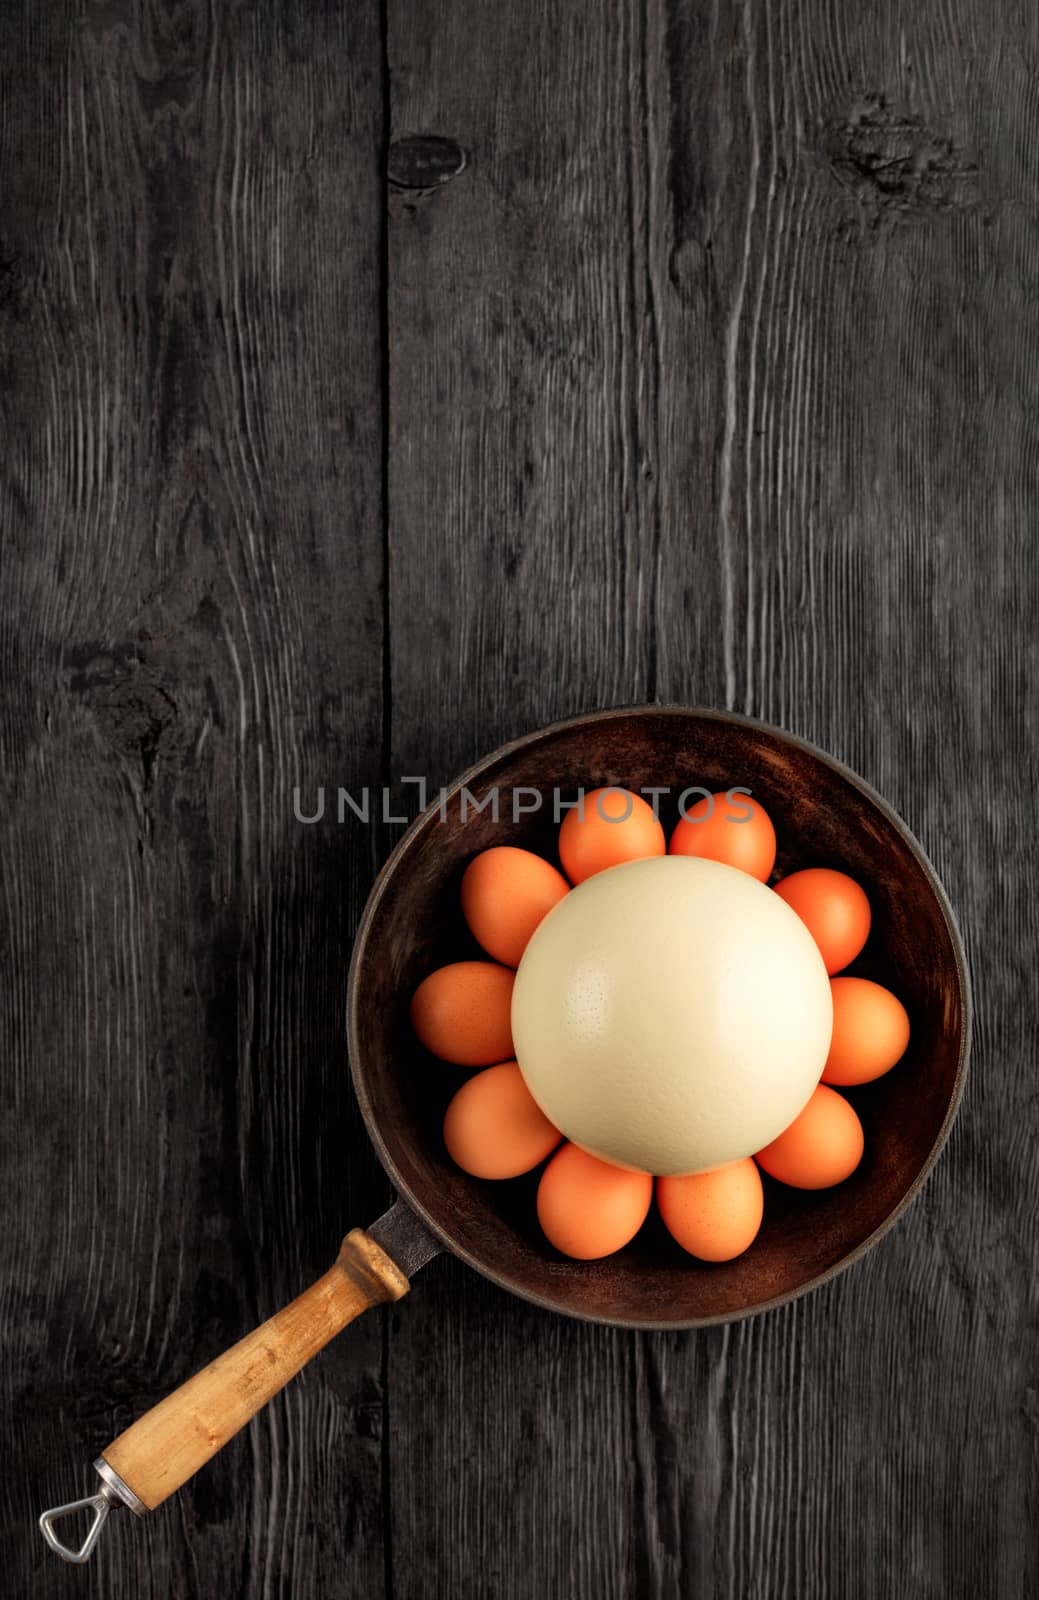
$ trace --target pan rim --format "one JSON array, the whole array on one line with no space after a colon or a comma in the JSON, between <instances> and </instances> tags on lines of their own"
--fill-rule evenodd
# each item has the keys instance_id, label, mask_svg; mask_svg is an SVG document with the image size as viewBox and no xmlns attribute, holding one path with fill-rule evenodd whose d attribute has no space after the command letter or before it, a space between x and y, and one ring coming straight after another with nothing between
<instances>
[{"instance_id":1,"label":"pan rim","mask_svg":"<svg viewBox=\"0 0 1039 1600\"><path fill-rule=\"evenodd\" d=\"M442 791L448 802L495 764L541 740L580 727L635 715L680 716L733 724L764 733L820 760L861 794L903 838L920 867L945 921L954 955L962 1017L956 1073L946 1112L931 1148L914 1180L886 1217L844 1257L804 1283L770 1299L734 1311L690 1318L644 1320L638 1317L599 1315L562 1306L548 1296L515 1283L509 1275L483 1262L456 1240L417 1198L400 1173L382 1135L360 1064L357 969L384 891L426 825L444 801L438 796L413 820L375 875L355 932L347 976L347 1045L351 1078L365 1126L380 1161L402 1199L448 1252L503 1290L537 1306L576 1321L646 1332L669 1332L731 1324L788 1305L844 1273L878 1244L915 1200L932 1173L945 1146L962 1102L973 1039L973 993L964 942L952 905L923 846L908 825L870 784L839 759L805 738L760 719L712 707L668 702L625 704L563 718L503 743L468 768Z\"/></svg>"}]
</instances>

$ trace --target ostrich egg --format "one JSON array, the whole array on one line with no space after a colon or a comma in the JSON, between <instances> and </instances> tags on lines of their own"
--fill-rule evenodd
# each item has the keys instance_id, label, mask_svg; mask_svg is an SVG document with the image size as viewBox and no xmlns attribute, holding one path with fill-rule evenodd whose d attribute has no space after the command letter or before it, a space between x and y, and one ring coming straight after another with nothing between
<instances>
[{"instance_id":1,"label":"ostrich egg","mask_svg":"<svg viewBox=\"0 0 1039 1600\"><path fill-rule=\"evenodd\" d=\"M573 889L549 912L524 949L511 1001L513 1042L521 1072L537 1104L569 1140L612 1164L660 1175L702 1172L755 1153L776 1138L805 1106L822 1075L832 1032L831 989L821 954L801 919L767 886L733 867L695 857L665 856L631 862L602 871Z\"/></svg>"}]
</instances>

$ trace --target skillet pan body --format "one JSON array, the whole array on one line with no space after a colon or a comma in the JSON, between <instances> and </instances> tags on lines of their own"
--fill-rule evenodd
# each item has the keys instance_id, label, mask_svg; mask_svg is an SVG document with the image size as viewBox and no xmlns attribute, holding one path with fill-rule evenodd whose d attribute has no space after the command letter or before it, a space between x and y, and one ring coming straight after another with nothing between
<instances>
[{"instance_id":1,"label":"skillet pan body","mask_svg":"<svg viewBox=\"0 0 1039 1600\"><path fill-rule=\"evenodd\" d=\"M409 827L376 880L357 931L348 984L348 1038L354 1086L372 1141L402 1198L444 1246L508 1291L564 1315L635 1328L686 1328L733 1320L785 1302L830 1279L876 1243L915 1195L941 1150L959 1102L970 1048L970 990L962 944L951 909L920 844L880 797L846 768L799 738L728 713L676 705L605 711L557 724L501 747L464 774ZM599 1262L577 1263L558 1256L539 1232L535 1208L537 1173L506 1183L479 1182L453 1167L439 1133L448 1101L467 1074L425 1054L407 1023L410 997L424 975L447 961L484 956L465 928L459 905L460 877L474 854L498 843L533 849L556 861L553 798L610 784L669 789L658 803L667 834L677 820L679 796L692 785L715 791L746 787L771 813L779 842L778 875L816 864L843 869L865 887L873 907L873 928L864 954L848 970L892 987L909 1010L912 1032L908 1054L889 1075L848 1094L864 1123L867 1150L856 1174L834 1190L805 1194L766 1180L765 1221L752 1249L730 1264L702 1265L678 1250L654 1214L626 1250Z\"/></svg>"}]
</instances>

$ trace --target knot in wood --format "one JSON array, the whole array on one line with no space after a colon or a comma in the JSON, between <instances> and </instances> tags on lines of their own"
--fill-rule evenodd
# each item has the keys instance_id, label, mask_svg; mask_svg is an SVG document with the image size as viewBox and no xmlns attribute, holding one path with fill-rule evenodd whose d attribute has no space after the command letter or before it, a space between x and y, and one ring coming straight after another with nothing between
<instances>
[{"instance_id":1,"label":"knot in wood","mask_svg":"<svg viewBox=\"0 0 1039 1600\"><path fill-rule=\"evenodd\" d=\"M433 134L416 134L391 142L388 155L387 173L389 184L398 188L417 190L437 188L449 182L465 169L467 159L465 150L455 141L447 137Z\"/></svg>"}]
</instances>

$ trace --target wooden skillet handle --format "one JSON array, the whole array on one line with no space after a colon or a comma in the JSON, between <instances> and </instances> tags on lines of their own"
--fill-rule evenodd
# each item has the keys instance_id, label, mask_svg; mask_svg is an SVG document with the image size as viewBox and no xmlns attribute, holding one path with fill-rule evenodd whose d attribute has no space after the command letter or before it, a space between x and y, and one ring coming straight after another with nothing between
<instances>
[{"instance_id":1,"label":"wooden skillet handle","mask_svg":"<svg viewBox=\"0 0 1039 1600\"><path fill-rule=\"evenodd\" d=\"M93 1463L102 1482L93 1494L42 1513L38 1524L49 1546L66 1561L81 1565L90 1557L111 1508L124 1504L139 1516L161 1504L223 1447L328 1341L369 1307L400 1298L409 1289L409 1278L440 1251L440 1243L403 1201L399 1200L366 1231L354 1229L344 1239L335 1265L292 1303L207 1366L128 1428ZM86 1510L94 1515L88 1533L79 1546L66 1544L56 1530L56 1523L80 1518Z\"/></svg>"},{"instance_id":2,"label":"wooden skillet handle","mask_svg":"<svg viewBox=\"0 0 1039 1600\"><path fill-rule=\"evenodd\" d=\"M408 1279L378 1244L359 1228L344 1237L336 1263L300 1296L213 1361L135 1422L103 1451L103 1459L147 1510L152 1510L183 1485L289 1381L332 1338L368 1308L401 1297L409 1287Z\"/></svg>"}]
</instances>

